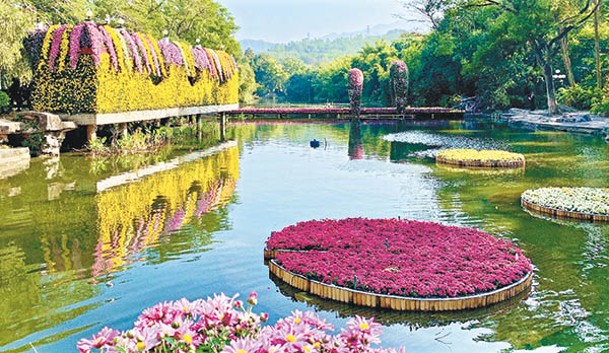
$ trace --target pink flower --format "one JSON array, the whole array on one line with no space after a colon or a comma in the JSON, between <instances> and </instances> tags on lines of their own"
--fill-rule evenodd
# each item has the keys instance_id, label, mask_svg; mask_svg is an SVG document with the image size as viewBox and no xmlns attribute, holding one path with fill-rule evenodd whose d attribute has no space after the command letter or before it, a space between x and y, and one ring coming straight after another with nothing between
<instances>
[{"instance_id":1,"label":"pink flower","mask_svg":"<svg viewBox=\"0 0 609 353\"><path fill-rule=\"evenodd\" d=\"M57 58L59 54L62 38L63 34L67 28L67 25L63 24L53 32L51 47L49 54L49 61L48 63L49 67L49 71L54 72Z\"/></svg>"},{"instance_id":2,"label":"pink flower","mask_svg":"<svg viewBox=\"0 0 609 353\"><path fill-rule=\"evenodd\" d=\"M83 353L87 353L92 351L92 349L99 349L105 346L110 346L113 344L113 340L120 334L120 332L109 328L105 326L99 333L93 336L91 340L83 339L80 340L77 345L79 352Z\"/></svg>"},{"instance_id":3,"label":"pink flower","mask_svg":"<svg viewBox=\"0 0 609 353\"><path fill-rule=\"evenodd\" d=\"M258 297L256 292L251 292L249 296L248 297L247 301L250 305L254 306L257 305L258 301Z\"/></svg>"},{"instance_id":4,"label":"pink flower","mask_svg":"<svg viewBox=\"0 0 609 353\"><path fill-rule=\"evenodd\" d=\"M520 280L531 272L530 260L525 257L519 249L508 243L477 230L447 226L435 223L392 219L378 220L353 218L340 220L308 221L289 226L278 232L273 232L267 242L267 250L280 251L275 260L287 270L324 283L376 293L412 297L455 297L487 292L509 285Z\"/></svg>"}]
</instances>

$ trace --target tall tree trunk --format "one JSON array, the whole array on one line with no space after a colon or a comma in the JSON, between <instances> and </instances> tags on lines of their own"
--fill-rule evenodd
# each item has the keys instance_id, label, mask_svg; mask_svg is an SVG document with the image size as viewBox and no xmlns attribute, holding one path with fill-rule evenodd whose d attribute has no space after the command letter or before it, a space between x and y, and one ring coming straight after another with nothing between
<instances>
[{"instance_id":1,"label":"tall tree trunk","mask_svg":"<svg viewBox=\"0 0 609 353\"><path fill-rule=\"evenodd\" d=\"M595 44L595 48L596 70L597 88L602 89L601 65L600 54L600 49L599 26L599 15L601 3L600 5L599 0L595 0L598 5L595 11L594 16L594 24Z\"/></svg>"},{"instance_id":2,"label":"tall tree trunk","mask_svg":"<svg viewBox=\"0 0 609 353\"><path fill-rule=\"evenodd\" d=\"M566 71L566 75L570 86L574 86L576 84L571 61L569 54L569 46L568 37L566 34L560 41L561 52L562 56L563 63Z\"/></svg>"},{"instance_id":3,"label":"tall tree trunk","mask_svg":"<svg viewBox=\"0 0 609 353\"><path fill-rule=\"evenodd\" d=\"M541 43L537 40L533 40L534 51L538 62L542 69L546 86L548 113L551 114L557 114L559 111L556 99L555 88L553 78L552 53L547 43Z\"/></svg>"},{"instance_id":4,"label":"tall tree trunk","mask_svg":"<svg viewBox=\"0 0 609 353\"><path fill-rule=\"evenodd\" d=\"M552 62L546 61L542 64L543 68L544 77L546 84L547 101L548 109L548 114L556 114L559 112L556 99L554 82L553 81L553 71L551 63Z\"/></svg>"}]
</instances>

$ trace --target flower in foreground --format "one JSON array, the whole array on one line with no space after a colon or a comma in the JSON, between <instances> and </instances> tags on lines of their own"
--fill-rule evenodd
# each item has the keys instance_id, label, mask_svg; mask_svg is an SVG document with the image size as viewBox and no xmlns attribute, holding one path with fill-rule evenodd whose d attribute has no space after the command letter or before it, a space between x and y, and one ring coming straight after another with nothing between
<instances>
[{"instance_id":1,"label":"flower in foreground","mask_svg":"<svg viewBox=\"0 0 609 353\"><path fill-rule=\"evenodd\" d=\"M175 302L164 302L144 311L140 316L132 329L122 332L105 328L90 339L81 339L77 346L81 353L101 352L106 353L158 352L169 353L202 352L235 353L317 353L326 352L397 353L394 349L374 348L369 345L380 342L381 326L373 320L357 316L347 322L347 326L339 335L331 336L332 327L314 313L295 311L289 316L278 321L275 325L262 327L261 318L268 318L268 314L257 314L252 312L252 307L246 308L236 306L236 297L230 298L222 294L206 300L196 300L192 302L182 299ZM253 292L247 299L257 299L257 295Z\"/></svg>"}]
</instances>

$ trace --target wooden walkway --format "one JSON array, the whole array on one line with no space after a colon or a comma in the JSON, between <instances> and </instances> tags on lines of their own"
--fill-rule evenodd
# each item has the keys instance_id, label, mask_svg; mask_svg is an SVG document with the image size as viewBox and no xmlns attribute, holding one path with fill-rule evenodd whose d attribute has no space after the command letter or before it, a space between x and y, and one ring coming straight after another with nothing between
<instances>
[{"instance_id":1,"label":"wooden walkway","mask_svg":"<svg viewBox=\"0 0 609 353\"><path fill-rule=\"evenodd\" d=\"M396 114L396 107L371 107L369 108L362 108L360 118L364 120L423 120L462 119L465 112L448 108L432 107L407 108L404 114ZM346 107L336 108L331 107L311 108L291 108L243 108L227 111L226 114L231 115L241 115L254 117L267 116L273 116L279 118L286 118L290 116L305 116L309 118L326 118L351 119L350 108Z\"/></svg>"}]
</instances>

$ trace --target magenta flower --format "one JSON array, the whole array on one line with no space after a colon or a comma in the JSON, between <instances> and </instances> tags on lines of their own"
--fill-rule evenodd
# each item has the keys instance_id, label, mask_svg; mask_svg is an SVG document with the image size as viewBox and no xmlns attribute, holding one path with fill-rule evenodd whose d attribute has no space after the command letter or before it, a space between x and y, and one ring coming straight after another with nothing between
<instances>
[{"instance_id":1,"label":"magenta flower","mask_svg":"<svg viewBox=\"0 0 609 353\"><path fill-rule=\"evenodd\" d=\"M376 293L412 297L449 297L464 296L492 291L519 281L532 271L530 260L524 256L520 250L511 244L474 229L452 227L435 223L390 219L376 219L353 218L340 220L308 221L289 226L278 232L273 232L267 242L267 250L279 251L276 261L287 270L327 284Z\"/></svg>"},{"instance_id":2,"label":"magenta flower","mask_svg":"<svg viewBox=\"0 0 609 353\"><path fill-rule=\"evenodd\" d=\"M143 72L142 64L142 60L138 50L137 46L132 37L125 29L119 29L119 33L124 40L127 44L130 56L134 65L138 72ZM124 54L127 55L127 53Z\"/></svg>"},{"instance_id":3,"label":"magenta flower","mask_svg":"<svg viewBox=\"0 0 609 353\"><path fill-rule=\"evenodd\" d=\"M100 33L106 50L109 53L112 66L117 71L119 70L118 63L118 59L115 46L110 35L104 26L101 25L96 27Z\"/></svg>"},{"instance_id":4,"label":"magenta flower","mask_svg":"<svg viewBox=\"0 0 609 353\"><path fill-rule=\"evenodd\" d=\"M49 55L49 61L48 63L49 67L49 71L54 72L57 58L59 54L61 43L62 38L63 34L67 28L67 25L62 25L53 32L52 40Z\"/></svg>"},{"instance_id":5,"label":"magenta flower","mask_svg":"<svg viewBox=\"0 0 609 353\"><path fill-rule=\"evenodd\" d=\"M133 32L131 36L137 48L137 50L145 68L146 68L147 72L151 74L153 73L151 64L148 57L146 48L145 47L140 37L137 33Z\"/></svg>"},{"instance_id":6,"label":"magenta flower","mask_svg":"<svg viewBox=\"0 0 609 353\"><path fill-rule=\"evenodd\" d=\"M361 98L363 90L364 78L363 73L360 69L354 68L349 71L348 91L352 115L358 118L360 114Z\"/></svg>"}]
</instances>

